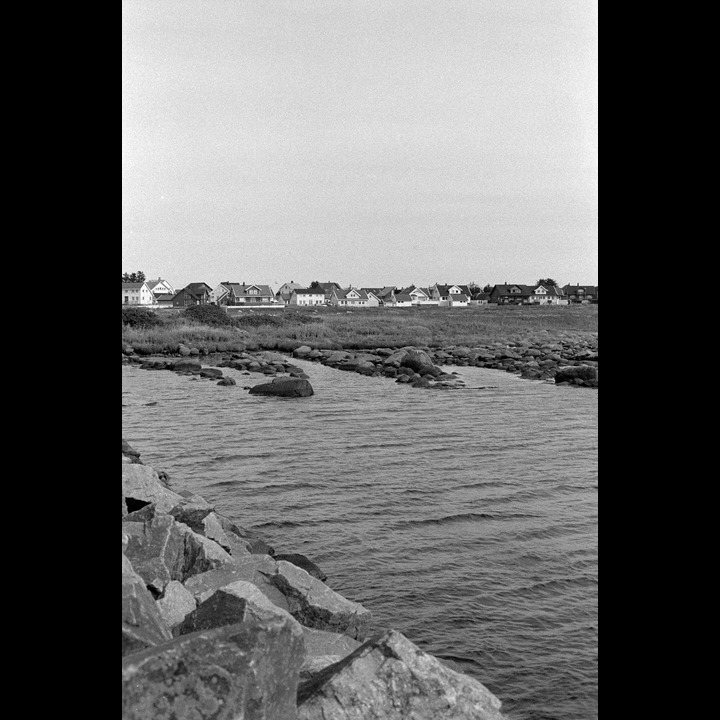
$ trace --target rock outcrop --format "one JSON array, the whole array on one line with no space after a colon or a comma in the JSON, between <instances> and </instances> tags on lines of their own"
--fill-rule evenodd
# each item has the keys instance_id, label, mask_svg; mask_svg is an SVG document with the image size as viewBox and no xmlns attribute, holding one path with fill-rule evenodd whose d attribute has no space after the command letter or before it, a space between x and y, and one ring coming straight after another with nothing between
<instances>
[{"instance_id":1,"label":"rock outcrop","mask_svg":"<svg viewBox=\"0 0 720 720\"><path fill-rule=\"evenodd\" d=\"M497 720L500 702L477 681L447 668L396 631L384 632L361 644L371 629L372 615L365 607L336 593L321 580L326 576L309 558L293 552L273 557L271 547L224 516L202 498L187 490L175 492L164 486L159 473L139 461L139 455L123 439L123 613L123 720L230 720L237 717L249 720L323 720L327 718L394 718L451 720Z\"/></svg>"},{"instance_id":2,"label":"rock outcrop","mask_svg":"<svg viewBox=\"0 0 720 720\"><path fill-rule=\"evenodd\" d=\"M248 394L255 395L265 395L291 398L308 397L313 395L314 391L309 381L303 378L298 378L284 377L275 379L269 383L264 383L251 387Z\"/></svg>"}]
</instances>

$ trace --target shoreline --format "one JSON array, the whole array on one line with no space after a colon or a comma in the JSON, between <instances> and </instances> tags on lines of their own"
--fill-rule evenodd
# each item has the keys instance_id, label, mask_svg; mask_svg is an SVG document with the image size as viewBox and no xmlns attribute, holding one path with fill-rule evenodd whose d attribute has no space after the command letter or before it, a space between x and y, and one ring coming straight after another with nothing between
<instances>
[{"instance_id":1,"label":"shoreline","mask_svg":"<svg viewBox=\"0 0 720 720\"><path fill-rule=\"evenodd\" d=\"M435 348L424 346L380 347L370 350L322 346L296 342L282 350L249 348L235 352L210 352L203 348L180 345L175 353L156 353L150 356L139 354L130 345L123 345L122 362L137 364L148 369L172 369L201 374L202 366L229 367L247 372L251 369L269 376L284 372L307 379L307 375L291 362L289 358L305 360L374 377L384 377L416 387L451 388L461 387L454 375L442 372L438 366L473 366L509 372L524 379L550 382L555 384L598 389L598 338L595 334L577 339L531 340L470 346L447 345ZM183 370L182 360L186 360Z\"/></svg>"},{"instance_id":2,"label":"shoreline","mask_svg":"<svg viewBox=\"0 0 720 720\"><path fill-rule=\"evenodd\" d=\"M397 717L397 708L403 708L407 718L502 720L501 703L484 685L445 662L423 651L399 632L389 627L366 637L372 621L372 611L332 590L324 581L324 574L309 557L291 553L278 555L259 534L237 525L189 488L174 490L165 473L142 463L139 453L123 437L123 719L156 720L163 718L244 718L262 720L320 720L325 717L356 717L345 713L346 708L363 706L375 717Z\"/></svg>"}]
</instances>

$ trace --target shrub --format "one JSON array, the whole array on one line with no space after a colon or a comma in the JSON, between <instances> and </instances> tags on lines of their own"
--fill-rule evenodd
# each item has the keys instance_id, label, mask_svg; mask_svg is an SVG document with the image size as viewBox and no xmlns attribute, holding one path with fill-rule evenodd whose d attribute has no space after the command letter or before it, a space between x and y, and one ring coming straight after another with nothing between
<instances>
[{"instance_id":1,"label":"shrub","mask_svg":"<svg viewBox=\"0 0 720 720\"><path fill-rule=\"evenodd\" d=\"M184 318L206 325L215 326L228 325L232 325L233 321L221 307L214 305L198 305L188 307L182 314Z\"/></svg>"},{"instance_id":2,"label":"shrub","mask_svg":"<svg viewBox=\"0 0 720 720\"><path fill-rule=\"evenodd\" d=\"M152 327L162 323L159 317L152 311L146 308L140 307L122 307L122 323L124 326L137 327Z\"/></svg>"}]
</instances>

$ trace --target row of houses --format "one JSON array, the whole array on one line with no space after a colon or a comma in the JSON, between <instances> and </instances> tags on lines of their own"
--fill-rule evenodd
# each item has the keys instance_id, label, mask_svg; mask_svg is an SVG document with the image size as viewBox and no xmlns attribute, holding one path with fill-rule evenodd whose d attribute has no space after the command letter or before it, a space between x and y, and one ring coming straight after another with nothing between
<instances>
[{"instance_id":1,"label":"row of houses","mask_svg":"<svg viewBox=\"0 0 720 720\"><path fill-rule=\"evenodd\" d=\"M123 305L184 308L193 305L214 304L230 308L294 306L329 306L358 308L375 307L415 307L419 306L464 307L489 303L534 305L543 304L598 303L598 287L589 285L566 285L562 287L546 284L531 285L511 284L494 285L489 291L480 291L476 286L439 284L425 287L413 286L399 289L395 286L373 287L342 287L336 282L315 283L309 288L292 281L284 284L275 293L269 285L223 282L213 289L204 282L192 283L177 291L164 279L122 284Z\"/></svg>"}]
</instances>

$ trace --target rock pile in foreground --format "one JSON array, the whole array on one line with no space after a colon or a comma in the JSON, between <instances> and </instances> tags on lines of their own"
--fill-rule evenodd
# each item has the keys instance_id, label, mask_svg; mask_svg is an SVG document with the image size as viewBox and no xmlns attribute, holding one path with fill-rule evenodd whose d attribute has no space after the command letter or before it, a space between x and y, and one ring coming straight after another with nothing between
<instances>
[{"instance_id":1,"label":"rock pile in foreground","mask_svg":"<svg viewBox=\"0 0 720 720\"><path fill-rule=\"evenodd\" d=\"M477 681L451 669L393 629L369 636L371 613L360 604L340 596L320 579L325 574L311 561L299 554L274 555L274 549L254 534L232 522L201 497L185 490L177 492L123 440L122 588L123 720L329 720L374 719L443 720L502 720L499 700Z\"/></svg>"}]
</instances>

